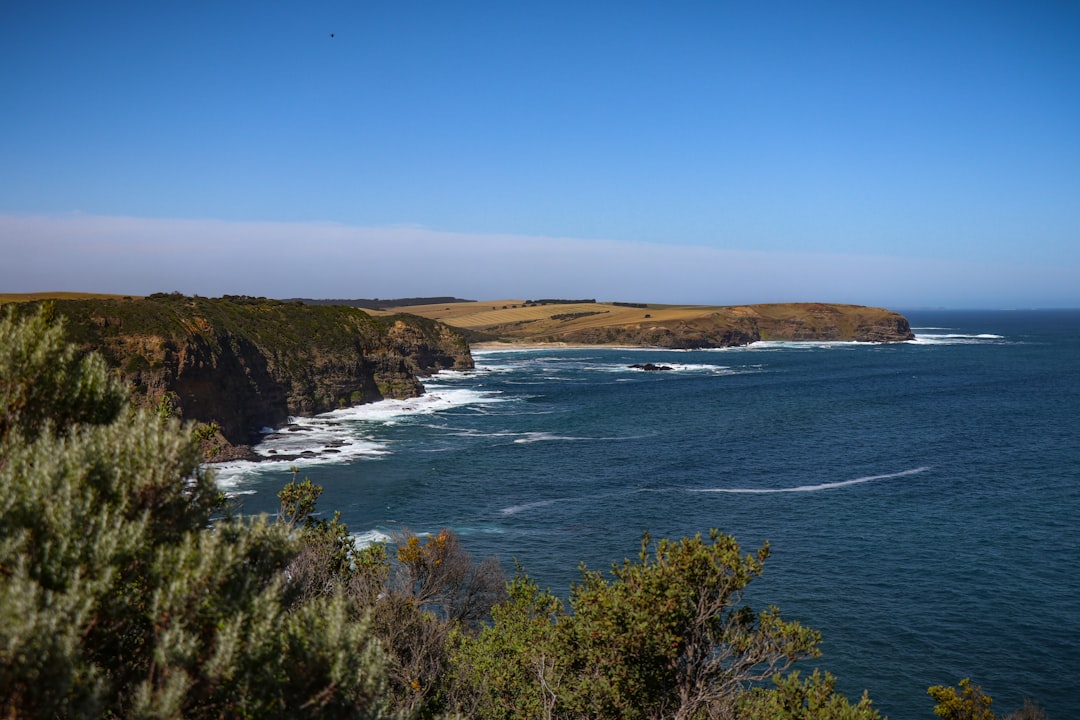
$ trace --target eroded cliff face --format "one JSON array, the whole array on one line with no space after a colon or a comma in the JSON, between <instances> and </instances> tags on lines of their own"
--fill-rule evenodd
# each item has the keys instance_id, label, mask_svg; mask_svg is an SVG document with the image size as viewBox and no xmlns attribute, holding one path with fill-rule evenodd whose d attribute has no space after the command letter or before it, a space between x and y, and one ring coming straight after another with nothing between
<instances>
[{"instance_id":1,"label":"eroded cliff face","mask_svg":"<svg viewBox=\"0 0 1080 720\"><path fill-rule=\"evenodd\" d=\"M474 366L466 341L458 332L434 321L407 315L375 318L356 308L315 306L247 298L212 299L159 295L137 300L84 300L55 302L57 314L66 317L69 337L89 350L97 350L131 383L136 403L170 409L176 415L199 423L207 454L216 460L241 456L267 427L281 426L290 415L310 415L381 399L415 397L424 391L419 378L446 369L466 369Z\"/></svg>"},{"instance_id":2,"label":"eroded cliff face","mask_svg":"<svg viewBox=\"0 0 1080 720\"><path fill-rule=\"evenodd\" d=\"M899 342L915 338L908 321L903 315L886 309L862 306L818 303L799 303L795 304L785 304L742 306L730 308L731 312L753 321L758 328L761 340L826 341Z\"/></svg>"}]
</instances>

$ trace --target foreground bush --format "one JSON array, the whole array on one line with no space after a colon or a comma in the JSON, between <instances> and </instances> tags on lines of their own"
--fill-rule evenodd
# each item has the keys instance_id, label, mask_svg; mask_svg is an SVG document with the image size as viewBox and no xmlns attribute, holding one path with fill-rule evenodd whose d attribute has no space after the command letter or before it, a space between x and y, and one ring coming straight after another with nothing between
<instances>
[{"instance_id":1,"label":"foreground bush","mask_svg":"<svg viewBox=\"0 0 1080 720\"><path fill-rule=\"evenodd\" d=\"M781 674L798 659L818 656L819 633L782 619L775 607L756 613L741 603L743 590L762 570L768 547L744 556L734 539L713 530L707 538L697 536L676 541L643 539L639 560L613 566L610 580L597 572L583 571L582 581L573 587L568 611L562 602L521 574L510 585L510 600L493 608L493 622L475 637L458 636L454 652L457 709L466 716L481 718L844 718L868 720L879 717L867 698L854 707L833 689L832 677L815 675L806 683L799 683L796 674L785 679ZM776 686L765 690L759 684L773 677Z\"/></svg>"},{"instance_id":2,"label":"foreground bush","mask_svg":"<svg viewBox=\"0 0 1080 720\"><path fill-rule=\"evenodd\" d=\"M299 541L284 524L210 519L221 506L221 495L201 464L191 429L129 406L125 390L93 355L82 358L63 339L63 327L45 311L18 322L8 313L0 321L0 717L379 717L385 714L386 659L366 620L342 599L328 597L297 605L289 601L293 591L282 571L299 552Z\"/></svg>"}]
</instances>

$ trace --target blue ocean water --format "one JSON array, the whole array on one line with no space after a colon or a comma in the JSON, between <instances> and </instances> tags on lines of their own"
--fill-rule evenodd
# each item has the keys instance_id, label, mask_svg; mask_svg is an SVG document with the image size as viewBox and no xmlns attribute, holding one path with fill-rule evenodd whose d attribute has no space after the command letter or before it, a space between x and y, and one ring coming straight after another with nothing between
<instances>
[{"instance_id":1,"label":"blue ocean water","mask_svg":"<svg viewBox=\"0 0 1080 720\"><path fill-rule=\"evenodd\" d=\"M823 657L806 665L830 670L851 698L867 689L881 711L895 720L934 717L926 687L970 677L992 696L1002 715L1034 697L1053 719L1080 715L1080 681L1071 666L1080 645L1080 311L936 312L907 312L919 339L903 344L771 343L714 351L576 349L476 352L476 371L442 374L426 382L428 393L418 400L379 403L303 420L273 433L260 448L268 462L222 466L219 478L247 512L272 512L292 464L325 488L320 507L338 511L360 539L378 539L407 527L418 533L455 529L475 556L497 554L509 569L516 559L543 585L565 597L581 562L596 570L636 554L642 532L677 537L718 528L737 537L747 552L769 540L773 554L747 596L754 606L772 605L824 634ZM669 371L647 373L627 366L647 362L671 366ZM298 461L273 462L274 454L306 452Z\"/></svg>"}]
</instances>

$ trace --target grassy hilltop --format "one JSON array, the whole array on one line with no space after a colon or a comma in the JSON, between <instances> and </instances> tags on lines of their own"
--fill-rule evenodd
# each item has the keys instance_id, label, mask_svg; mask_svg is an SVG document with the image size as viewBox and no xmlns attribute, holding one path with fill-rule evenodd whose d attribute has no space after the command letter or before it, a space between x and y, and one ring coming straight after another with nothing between
<instances>
[{"instance_id":1,"label":"grassy hilltop","mask_svg":"<svg viewBox=\"0 0 1080 720\"><path fill-rule=\"evenodd\" d=\"M608 344L681 348L725 347L763 340L813 340L895 342L913 338L907 318L891 310L853 305L813 303L787 303L729 306L671 305L636 303L598 302L591 300L499 300L415 305L387 310L405 312L440 321L465 332L472 342L494 341L525 343Z\"/></svg>"}]
</instances>

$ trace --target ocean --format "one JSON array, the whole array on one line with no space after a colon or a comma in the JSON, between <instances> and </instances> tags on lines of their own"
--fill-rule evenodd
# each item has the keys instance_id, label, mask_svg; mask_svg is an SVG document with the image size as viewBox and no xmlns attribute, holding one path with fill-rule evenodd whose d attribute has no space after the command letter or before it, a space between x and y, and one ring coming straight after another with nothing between
<instances>
[{"instance_id":1,"label":"ocean","mask_svg":"<svg viewBox=\"0 0 1080 720\"><path fill-rule=\"evenodd\" d=\"M896 720L934 717L926 687L972 677L1003 715L1031 696L1055 719L1080 716L1080 680L1072 667L1080 641L1080 311L907 311L917 340L898 344L764 342L741 348L701 351L602 348L475 351L475 371L442 373L425 381L426 395L409 401L388 401L293 421L268 435L258 449L268 461L219 466L219 481L247 513L273 512L292 465L325 489L319 508L338 512L361 541L384 539L405 528L420 533L453 529L474 556L497 555L510 573L516 560L541 584L565 598L583 563L598 570L637 554L642 531L675 538L717 528L736 537L747 553L768 540L773 553L746 598L756 608L775 603L785 615L823 632L822 658L800 664L829 670L853 701L866 689L882 713ZM628 366L651 362L671 369L652 373ZM275 461L273 456L297 453L300 460Z\"/></svg>"}]
</instances>

